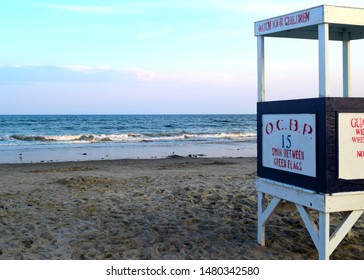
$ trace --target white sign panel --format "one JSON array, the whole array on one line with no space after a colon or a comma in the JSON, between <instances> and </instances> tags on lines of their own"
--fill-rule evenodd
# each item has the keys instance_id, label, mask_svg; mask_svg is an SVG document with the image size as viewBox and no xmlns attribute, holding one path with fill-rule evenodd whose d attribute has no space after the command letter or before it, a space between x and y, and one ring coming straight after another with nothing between
<instances>
[{"instance_id":1,"label":"white sign panel","mask_svg":"<svg viewBox=\"0 0 364 280\"><path fill-rule=\"evenodd\" d=\"M316 114L264 114L262 117L262 163L264 167L276 169L299 174L314 177L316 177Z\"/></svg>"},{"instance_id":2,"label":"white sign panel","mask_svg":"<svg viewBox=\"0 0 364 280\"><path fill-rule=\"evenodd\" d=\"M261 21L255 23L255 35L262 35L293 29L312 25L324 22L323 21L323 6L318 7L293 13Z\"/></svg>"},{"instance_id":3,"label":"white sign panel","mask_svg":"<svg viewBox=\"0 0 364 280\"><path fill-rule=\"evenodd\" d=\"M364 179L364 113L339 113L338 118L338 130L339 168L339 172L338 177L342 179Z\"/></svg>"}]
</instances>

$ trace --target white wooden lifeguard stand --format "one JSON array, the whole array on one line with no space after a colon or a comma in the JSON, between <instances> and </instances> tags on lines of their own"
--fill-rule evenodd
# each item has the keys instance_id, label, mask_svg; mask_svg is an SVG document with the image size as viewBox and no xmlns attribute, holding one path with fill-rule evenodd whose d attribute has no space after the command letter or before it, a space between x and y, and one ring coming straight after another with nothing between
<instances>
[{"instance_id":1,"label":"white wooden lifeguard stand","mask_svg":"<svg viewBox=\"0 0 364 280\"><path fill-rule=\"evenodd\" d=\"M348 145L334 143L336 153L335 162L331 162L333 157L325 161L326 168L321 169L319 160L320 152L316 150L313 154L314 159L307 159L302 157L295 170L288 170L286 163L293 158L280 155L287 150L284 145L278 149L274 162L270 160L271 155L265 153L264 143L272 140L263 134L271 134L288 129L288 121L291 129L297 128L288 138L282 134L282 140L289 140L289 148L296 132L304 131L298 129L298 123L303 119L308 119L300 108L298 121L293 120L294 112L289 112L286 119L281 113L274 121L275 116L281 112L271 112L264 118L265 113L258 114L258 162L258 177L257 182L258 210L257 241L261 246L265 246L265 225L283 200L294 203L318 251L319 259L328 259L332 253L364 212L364 185L354 185L364 181L364 159L355 158L354 163L340 154L350 153L343 150L348 146L356 146L348 140ZM277 17L255 22L255 36L257 36L258 64L258 113L260 103L267 108L265 100L265 82L264 41L265 37L275 37L309 39L317 39L319 50L319 98L309 101L313 104L329 101L328 72L329 65L328 60L329 40L343 41L343 97L338 98L346 101L354 99L364 104L359 98L349 98L351 89L350 66L350 40L364 39L364 9L323 5ZM317 130L315 135L310 138L314 149L326 148L325 138L329 135L318 136L319 130L326 130L318 119L322 118L325 127L327 118L320 113L313 113L314 119L308 127L312 130ZM362 104L354 110L355 116L341 112L352 112L349 107L342 111L341 109L332 113L335 130L345 131L340 128L340 120L346 117L364 119L364 108ZM330 214L336 212L345 212L343 220L334 232L330 232ZM316 181L325 184L331 180L335 180L336 188L332 193L329 186L324 186L324 192L314 186ZM310 214L309 209L313 210L318 212L318 223ZM341 131L336 131L332 136L337 140ZM327 171L331 165L335 165L333 174ZM305 148L297 148L296 153L302 153ZM351 186L349 192L345 188L345 183ZM261 159L259 159L259 145L262 145L260 153ZM306 140L299 140L297 135L297 142L303 141L303 146ZM300 181L299 185L290 182ZM280 107L273 102L272 106ZM333 178L326 178L327 174ZM285 179L286 175L292 179ZM267 195L272 199L267 200ZM313 164L314 168L308 168ZM307 179L307 183L301 181ZM279 175L275 176L276 171Z\"/></svg>"}]
</instances>

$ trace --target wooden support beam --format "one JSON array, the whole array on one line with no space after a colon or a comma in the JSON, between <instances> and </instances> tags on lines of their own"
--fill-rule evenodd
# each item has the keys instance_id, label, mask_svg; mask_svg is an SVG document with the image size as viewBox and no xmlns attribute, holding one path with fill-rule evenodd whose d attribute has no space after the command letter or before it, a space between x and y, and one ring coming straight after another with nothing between
<instances>
[{"instance_id":1,"label":"wooden support beam","mask_svg":"<svg viewBox=\"0 0 364 280\"><path fill-rule=\"evenodd\" d=\"M301 205L297 204L295 204L308 231L317 249L319 245L319 231L310 214L307 210L306 208Z\"/></svg>"},{"instance_id":2,"label":"wooden support beam","mask_svg":"<svg viewBox=\"0 0 364 280\"><path fill-rule=\"evenodd\" d=\"M364 211L362 210L357 210L355 211L349 212L344 218L340 225L339 224L337 228L330 238L330 250L329 254L331 255L331 254L336 248L340 243L342 240L351 229L352 227L360 217Z\"/></svg>"},{"instance_id":3,"label":"wooden support beam","mask_svg":"<svg viewBox=\"0 0 364 280\"><path fill-rule=\"evenodd\" d=\"M257 241L261 246L265 246L265 225L262 221L262 219L261 217L265 207L264 203L265 195L264 193L258 191L257 194L258 194L257 201L258 199L258 204L257 231Z\"/></svg>"},{"instance_id":4,"label":"wooden support beam","mask_svg":"<svg viewBox=\"0 0 364 280\"><path fill-rule=\"evenodd\" d=\"M330 215L329 213L319 212L319 228L318 245L317 249L319 254L319 259L322 260L328 260L330 255L330 241Z\"/></svg>"},{"instance_id":5,"label":"wooden support beam","mask_svg":"<svg viewBox=\"0 0 364 280\"><path fill-rule=\"evenodd\" d=\"M349 192L330 194L318 194L309 190L262 178L257 179L258 205L258 243L265 247L265 225L276 210L277 211L282 200L286 200L295 204L319 254L319 259L327 260L356 222L364 212L364 192ZM336 212L349 212L331 235L330 233L330 214ZM319 215L318 226L316 225L307 208L317 211ZM272 196L270 203L265 207L265 198L266 194Z\"/></svg>"},{"instance_id":6,"label":"wooden support beam","mask_svg":"<svg viewBox=\"0 0 364 280\"><path fill-rule=\"evenodd\" d=\"M257 67L258 71L258 102L264 102L265 100L265 59L264 40L264 36L257 36L257 59L258 63Z\"/></svg>"},{"instance_id":7,"label":"wooden support beam","mask_svg":"<svg viewBox=\"0 0 364 280\"><path fill-rule=\"evenodd\" d=\"M265 246L265 225L270 218L274 213L281 200L280 198L274 197L272 199L269 204L265 208L264 201L264 197L262 193L258 191L258 236L257 240L258 242L261 246Z\"/></svg>"},{"instance_id":8,"label":"wooden support beam","mask_svg":"<svg viewBox=\"0 0 364 280\"><path fill-rule=\"evenodd\" d=\"M328 62L329 52L328 48L329 42L329 24L325 23L318 25L319 48L319 97L328 97L329 95L329 71Z\"/></svg>"},{"instance_id":9,"label":"wooden support beam","mask_svg":"<svg viewBox=\"0 0 364 280\"><path fill-rule=\"evenodd\" d=\"M351 66L350 59L351 61L350 54L350 36L349 32L345 29L343 33L343 97L350 97L351 95Z\"/></svg>"}]
</instances>

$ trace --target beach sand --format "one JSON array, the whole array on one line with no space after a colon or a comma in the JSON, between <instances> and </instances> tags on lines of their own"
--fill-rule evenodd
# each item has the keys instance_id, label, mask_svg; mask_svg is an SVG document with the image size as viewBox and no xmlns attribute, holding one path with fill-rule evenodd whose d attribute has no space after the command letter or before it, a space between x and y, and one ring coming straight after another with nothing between
<instances>
[{"instance_id":1,"label":"beach sand","mask_svg":"<svg viewBox=\"0 0 364 280\"><path fill-rule=\"evenodd\" d=\"M297 211L288 210L276 213L266 227L267 247L260 247L256 241L256 221L257 209L255 184L256 176L256 158L166 158L167 159L101 161L0 165L0 259L137 259L141 260L156 259L160 260L167 259L247 259L251 260L286 259L317 259L318 255L313 243ZM331 259L364 259L364 217L354 225L351 239L345 238L331 256ZM332 218L332 225L338 224L342 216L338 214Z\"/></svg>"}]
</instances>

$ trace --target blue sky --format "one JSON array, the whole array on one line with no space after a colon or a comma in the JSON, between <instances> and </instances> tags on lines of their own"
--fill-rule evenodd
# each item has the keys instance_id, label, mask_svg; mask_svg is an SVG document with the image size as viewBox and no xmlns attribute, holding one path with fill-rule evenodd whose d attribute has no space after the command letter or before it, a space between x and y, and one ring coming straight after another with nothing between
<instances>
[{"instance_id":1,"label":"blue sky","mask_svg":"<svg viewBox=\"0 0 364 280\"><path fill-rule=\"evenodd\" d=\"M320 5L319 1L209 0L51 0L0 0L0 114L158 114L201 113L255 113L256 101L256 39L254 35L254 22L260 20ZM266 38L267 81L267 100L318 96L318 50L316 41L278 39ZM333 42L330 46L331 96L341 95L341 45ZM353 96L364 96L364 87L359 81L364 65L362 55L363 42L352 42ZM364 1L326 1L327 4L364 7Z\"/></svg>"}]
</instances>

